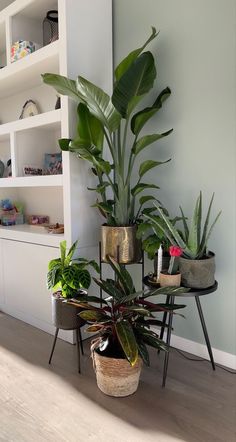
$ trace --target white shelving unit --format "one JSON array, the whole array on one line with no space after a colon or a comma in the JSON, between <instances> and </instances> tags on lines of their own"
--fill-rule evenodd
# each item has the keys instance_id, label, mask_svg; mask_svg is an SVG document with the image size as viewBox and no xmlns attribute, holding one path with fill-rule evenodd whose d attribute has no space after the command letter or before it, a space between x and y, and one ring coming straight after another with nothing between
<instances>
[{"instance_id":1,"label":"white shelving unit","mask_svg":"<svg viewBox=\"0 0 236 442\"><path fill-rule=\"evenodd\" d=\"M90 207L95 197L86 189L93 186L93 177L89 170L88 164L67 153L62 153L63 171L62 175L24 176L23 167L29 165L43 167L45 153L59 153L58 138L69 138L74 136L76 125L76 106L66 97L61 97L61 108L55 111L56 94L53 89L42 83L41 73L52 72L75 78L79 74L88 78L110 92L112 84L112 0L16 0L0 12L0 159L5 163L11 158L13 176L0 178L0 199L7 198L21 202L24 206L26 215L36 214L49 216L52 223L64 223L65 230L64 235L49 234L43 227L37 227L26 224L8 227L0 226L0 307L3 311L49 332L53 332L50 314L50 297L45 286L45 281L48 261L59 254L59 242L66 238L68 246L79 237L79 249L83 256L93 257L97 254L98 234L101 220L96 215L96 210ZM59 21L59 39L43 48L43 20L49 9L58 9ZM10 56L12 44L19 39L30 40L42 46L37 51L13 63ZM18 120L23 104L30 99L35 100L40 110L40 114L32 117ZM65 339L71 340L71 335L63 334Z\"/></svg>"}]
</instances>

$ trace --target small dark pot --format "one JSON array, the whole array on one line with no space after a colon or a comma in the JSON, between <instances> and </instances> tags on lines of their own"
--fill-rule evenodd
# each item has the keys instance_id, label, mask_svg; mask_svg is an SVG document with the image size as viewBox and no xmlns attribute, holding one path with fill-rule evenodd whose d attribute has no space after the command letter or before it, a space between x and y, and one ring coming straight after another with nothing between
<instances>
[{"instance_id":1,"label":"small dark pot","mask_svg":"<svg viewBox=\"0 0 236 442\"><path fill-rule=\"evenodd\" d=\"M79 328L85 324L84 320L78 316L80 309L72 305L63 302L64 298L57 293L52 295L52 320L55 327L60 329L67 330L73 330Z\"/></svg>"},{"instance_id":2,"label":"small dark pot","mask_svg":"<svg viewBox=\"0 0 236 442\"><path fill-rule=\"evenodd\" d=\"M136 235L137 233L137 225L117 227L103 225L101 228L101 258L103 262L107 262L107 255L111 256L118 262L122 264L126 264L138 262L142 259L142 252L141 241L137 239Z\"/></svg>"},{"instance_id":3,"label":"small dark pot","mask_svg":"<svg viewBox=\"0 0 236 442\"><path fill-rule=\"evenodd\" d=\"M180 257L179 262L179 270L181 274L181 284L186 287L194 288L199 289L204 289L213 286L215 282L215 256L213 252L208 252L208 256L204 259L197 260L193 260Z\"/></svg>"}]
</instances>

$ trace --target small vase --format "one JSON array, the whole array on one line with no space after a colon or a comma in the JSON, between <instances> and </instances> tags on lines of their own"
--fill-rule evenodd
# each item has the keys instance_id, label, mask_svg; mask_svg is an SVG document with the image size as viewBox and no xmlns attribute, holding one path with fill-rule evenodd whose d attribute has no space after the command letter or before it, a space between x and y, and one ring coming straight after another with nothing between
<instances>
[{"instance_id":1,"label":"small vase","mask_svg":"<svg viewBox=\"0 0 236 442\"><path fill-rule=\"evenodd\" d=\"M175 274L168 274L167 271L162 271L160 274L159 278L159 282L161 287L174 286L179 287L181 283L181 275L179 272Z\"/></svg>"}]
</instances>

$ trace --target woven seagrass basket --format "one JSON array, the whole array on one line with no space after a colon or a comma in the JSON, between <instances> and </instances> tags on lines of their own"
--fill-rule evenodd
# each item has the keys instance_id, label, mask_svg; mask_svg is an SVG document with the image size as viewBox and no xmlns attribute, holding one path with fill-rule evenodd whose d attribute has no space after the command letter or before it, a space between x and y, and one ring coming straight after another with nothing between
<instances>
[{"instance_id":1,"label":"woven seagrass basket","mask_svg":"<svg viewBox=\"0 0 236 442\"><path fill-rule=\"evenodd\" d=\"M126 359L119 359L102 356L95 351L92 354L94 368L96 375L98 388L105 394L110 396L117 397L123 397L131 395L136 392L138 387L141 370L142 366L142 361L139 357L136 364L132 367Z\"/></svg>"}]
</instances>

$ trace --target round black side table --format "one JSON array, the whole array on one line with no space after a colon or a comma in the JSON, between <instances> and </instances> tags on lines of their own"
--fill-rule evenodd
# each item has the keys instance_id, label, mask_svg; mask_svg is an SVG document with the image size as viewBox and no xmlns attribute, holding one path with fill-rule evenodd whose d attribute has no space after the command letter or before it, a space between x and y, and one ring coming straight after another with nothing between
<instances>
[{"instance_id":1,"label":"round black side table","mask_svg":"<svg viewBox=\"0 0 236 442\"><path fill-rule=\"evenodd\" d=\"M206 289L191 289L190 291L177 296L186 298L190 297L194 297L196 302L198 312L204 336L209 356L213 370L215 370L215 364L206 325L204 317L200 300L201 296L207 295L216 291L218 287L218 283L219 282L215 281L214 285ZM167 332L166 343L169 347L170 344L172 327L173 317L173 312L164 312L163 317L161 330L160 335L160 339L163 339L164 331L166 324L168 325ZM169 358L169 352L165 352L165 357L163 371L162 387L165 387L167 375ZM174 304L176 295L166 295L166 306ZM145 277L143 281L146 286L151 287L155 287L148 281L148 277ZM167 314L168 316L168 323L167 320Z\"/></svg>"}]
</instances>

